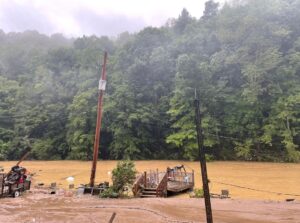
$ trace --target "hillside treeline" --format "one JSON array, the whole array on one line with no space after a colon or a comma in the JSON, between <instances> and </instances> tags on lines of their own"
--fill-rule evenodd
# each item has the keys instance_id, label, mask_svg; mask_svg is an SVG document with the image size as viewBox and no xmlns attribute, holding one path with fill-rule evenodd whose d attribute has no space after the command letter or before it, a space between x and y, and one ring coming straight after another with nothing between
<instances>
[{"instance_id":1,"label":"hillside treeline","mask_svg":"<svg viewBox=\"0 0 300 223\"><path fill-rule=\"evenodd\" d=\"M244 160L300 162L300 0L250 0L248 1L234 1L221 7L213 1L208 1L205 5L205 11L201 18L193 18L184 8L178 18L168 20L165 25L159 28L148 27L135 34L123 33L116 38L90 36L68 39L59 34L46 36L34 31L28 31L21 33L5 33L0 30L0 160L18 159L26 146L30 143L33 149L31 155L31 159L91 159L95 127L98 83L100 75L103 51L107 50L109 57L107 71L108 82L104 102L104 111L99 159L198 159L194 119L194 89L198 90L201 105L203 130L208 157L217 160Z\"/></svg>"}]
</instances>

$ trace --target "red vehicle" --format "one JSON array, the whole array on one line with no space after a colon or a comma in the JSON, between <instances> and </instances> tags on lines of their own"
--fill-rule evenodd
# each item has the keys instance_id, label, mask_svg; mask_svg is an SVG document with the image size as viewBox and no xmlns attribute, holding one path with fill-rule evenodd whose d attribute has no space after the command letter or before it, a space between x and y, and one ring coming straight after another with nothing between
<instances>
[{"instance_id":1,"label":"red vehicle","mask_svg":"<svg viewBox=\"0 0 300 223\"><path fill-rule=\"evenodd\" d=\"M8 174L2 173L0 173L0 197L9 197L7 196L13 197L17 197L21 195L21 193L25 191L30 189L31 182L29 178L26 174L26 169L22 167L16 166L14 166Z\"/></svg>"}]
</instances>

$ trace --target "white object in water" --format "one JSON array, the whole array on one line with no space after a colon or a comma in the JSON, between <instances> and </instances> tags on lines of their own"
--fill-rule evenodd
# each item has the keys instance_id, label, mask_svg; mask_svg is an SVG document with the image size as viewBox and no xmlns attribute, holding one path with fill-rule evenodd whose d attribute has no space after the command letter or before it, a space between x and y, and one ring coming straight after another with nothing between
<instances>
[{"instance_id":1,"label":"white object in water","mask_svg":"<svg viewBox=\"0 0 300 223\"><path fill-rule=\"evenodd\" d=\"M75 178L71 176L65 179L69 182L67 183L70 183L74 182L74 180Z\"/></svg>"}]
</instances>

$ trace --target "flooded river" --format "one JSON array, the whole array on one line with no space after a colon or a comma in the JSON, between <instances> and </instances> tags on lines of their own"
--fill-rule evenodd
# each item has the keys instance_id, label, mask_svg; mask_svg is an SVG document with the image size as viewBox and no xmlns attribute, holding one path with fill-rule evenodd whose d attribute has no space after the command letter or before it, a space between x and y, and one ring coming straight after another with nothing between
<instances>
[{"instance_id":1,"label":"flooded river","mask_svg":"<svg viewBox=\"0 0 300 223\"><path fill-rule=\"evenodd\" d=\"M208 176L210 180L210 193L220 194L221 189L228 189L230 194L231 198L251 199L260 200L284 200L288 198L294 198L299 200L300 196L293 195L300 195L300 164L245 162L211 162L207 164L208 166ZM25 161L21 164L28 169L31 173L34 173L33 184L43 182L46 186L55 181L61 188L67 188L68 184L66 178L70 176L74 176L74 180L75 187L80 184L85 184L89 182L91 162L83 161ZM135 161L136 169L141 172L148 170L159 170L164 171L168 166L172 167L179 164L184 164L188 172L192 169L195 171L196 188L202 188L199 162L169 161L158 161ZM117 161L99 161L97 165L96 182L111 181L111 171L116 165ZM9 162L0 162L0 166L4 167L7 172L16 162L11 161ZM179 197L188 197L188 195L182 195Z\"/></svg>"}]
</instances>

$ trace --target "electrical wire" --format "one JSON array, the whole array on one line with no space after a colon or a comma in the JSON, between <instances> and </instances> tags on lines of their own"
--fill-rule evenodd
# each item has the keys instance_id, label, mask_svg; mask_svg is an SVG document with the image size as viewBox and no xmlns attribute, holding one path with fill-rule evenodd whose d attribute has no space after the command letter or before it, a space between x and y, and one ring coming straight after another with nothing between
<instances>
[{"instance_id":1,"label":"electrical wire","mask_svg":"<svg viewBox=\"0 0 300 223\"><path fill-rule=\"evenodd\" d=\"M171 127L172 123L169 121L152 122L146 121L148 122L143 122L140 120L133 120L132 123L135 124L139 125L139 127L143 127L154 128L154 127L165 130L166 131L175 131L173 127ZM207 131L207 129L204 129L203 133L206 135L214 137L220 139L220 138L226 140L233 140L239 142L243 142L245 141L238 136L230 136L222 134L216 134L211 132L211 131L216 132L214 131L215 129L213 128ZM51 113L46 115L45 118L58 118L60 122L61 121L68 121L69 117L58 112L59 113ZM23 118L28 118L28 116L26 115L19 115L17 116L11 116L8 118L20 118L25 117ZM243 137L249 138L253 138L254 137L247 134L246 136L245 133ZM5 117L2 115L0 115L0 120ZM220 132L224 132L222 131L217 131ZM125 127L125 123L124 121L124 125ZM230 124L229 126L226 127L230 127Z\"/></svg>"},{"instance_id":2,"label":"electrical wire","mask_svg":"<svg viewBox=\"0 0 300 223\"><path fill-rule=\"evenodd\" d=\"M152 128L155 127L165 130L173 130L175 129L166 125L171 125L171 123L170 122L166 122L162 124L161 123L147 122L143 122L139 120L134 120L133 122L134 124L138 124L139 126L148 127ZM213 137L237 141L240 142L245 142L240 138L235 137L219 134L218 135L204 130L204 134L206 134ZM69 120L69 117L66 116L62 117L59 113L53 114L53 113L50 115L44 117L47 118L57 118L58 115L59 121L65 121ZM10 116L15 118L17 117L19 118L24 117L28 118L28 116ZM3 116L0 115L0 120ZM251 136L244 136L249 138ZM125 127L125 124L124 125Z\"/></svg>"},{"instance_id":3,"label":"electrical wire","mask_svg":"<svg viewBox=\"0 0 300 223\"><path fill-rule=\"evenodd\" d=\"M253 188L248 187L244 186L237 185L228 183L226 183L219 181L212 181L212 182L224 185L235 187L239 188L244 189L255 191L267 193L270 193L279 195L294 196L299 196L300 198L300 194L293 194L287 193L277 192L265 190Z\"/></svg>"}]
</instances>

